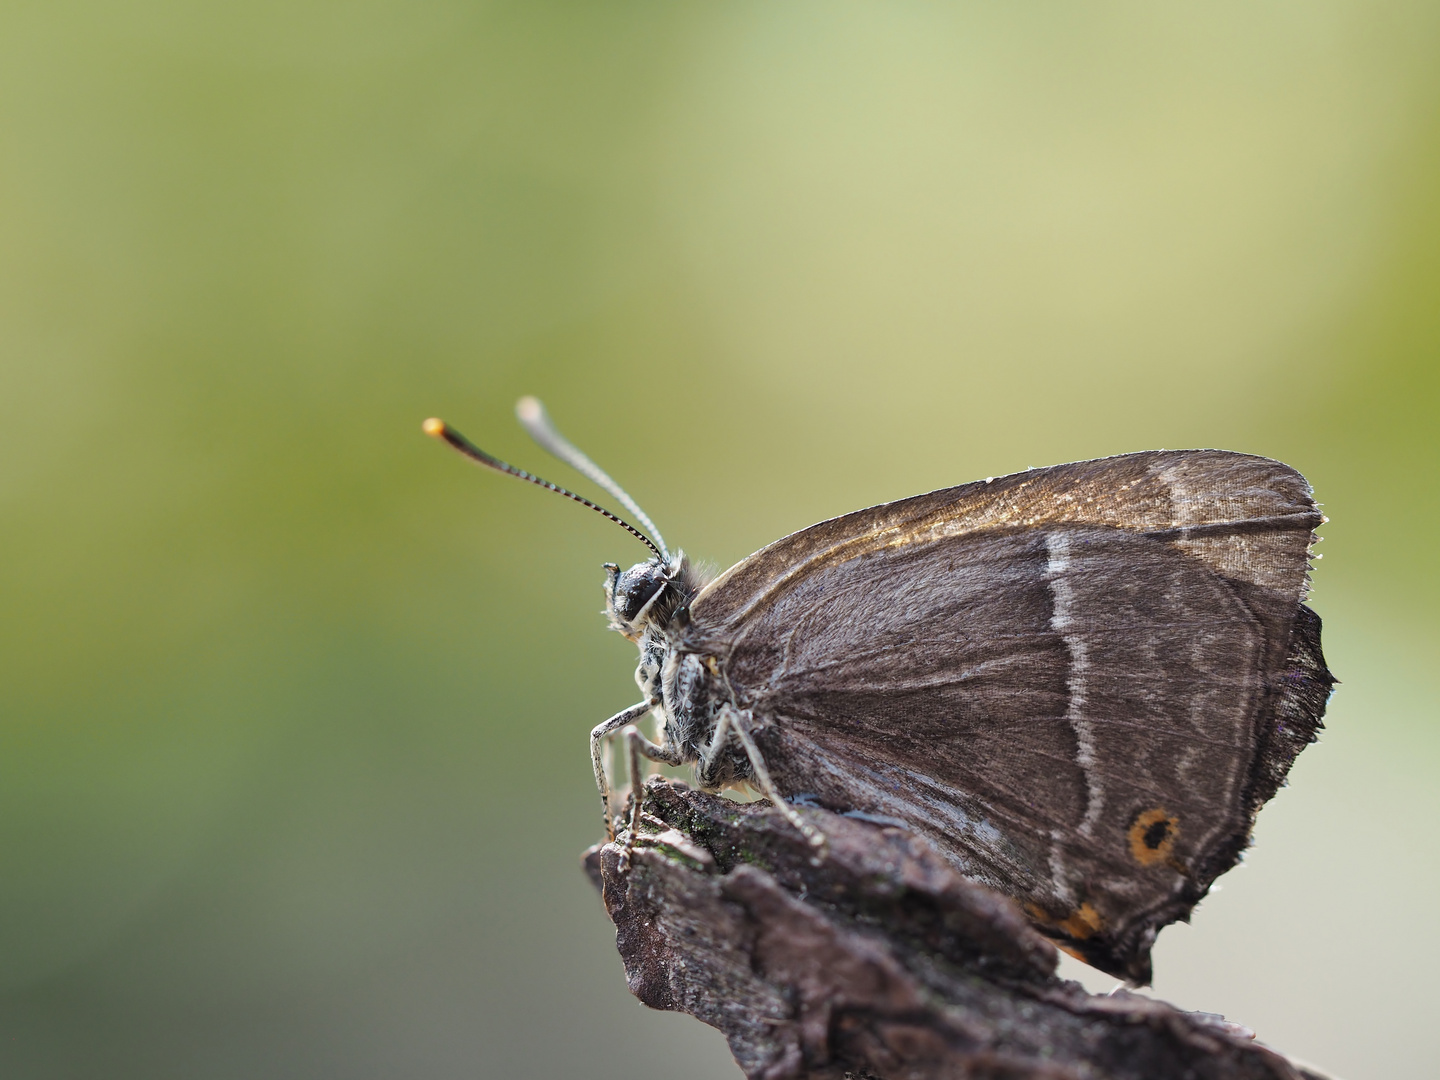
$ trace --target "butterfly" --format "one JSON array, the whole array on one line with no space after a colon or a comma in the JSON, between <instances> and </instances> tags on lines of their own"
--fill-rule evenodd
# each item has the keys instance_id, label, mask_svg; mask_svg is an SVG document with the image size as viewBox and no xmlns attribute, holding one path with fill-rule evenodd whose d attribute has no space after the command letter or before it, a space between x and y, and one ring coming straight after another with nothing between
<instances>
[{"instance_id":1,"label":"butterfly","mask_svg":"<svg viewBox=\"0 0 1440 1080\"><path fill-rule=\"evenodd\" d=\"M816 524L766 546L712 579L665 541L632 497L558 432L538 401L525 397L516 412L536 441L618 498L645 532L585 498L488 455L438 419L424 428L479 463L567 496L609 517L650 547L652 556L626 570L606 563L605 597L610 626L638 644L640 701L593 728L590 752L609 837L615 837L603 751L607 737L623 731L632 764L632 838L639 820L641 759L694 767L695 782L706 791L747 784L771 801L823 854L824 834L800 809L816 806L906 828L929 839L961 872L1016 899L1035 925L1077 958L1137 985L1150 982L1150 952L1158 930L1188 914L1248 845L1257 811L1275 794L1299 752L1316 739L1333 683L1320 647L1321 619L1306 605L1314 530L1324 520L1302 475L1276 460L1219 450L1151 451L1027 470L870 507ZM660 719L660 742L650 742L634 725L652 712Z\"/></svg>"}]
</instances>

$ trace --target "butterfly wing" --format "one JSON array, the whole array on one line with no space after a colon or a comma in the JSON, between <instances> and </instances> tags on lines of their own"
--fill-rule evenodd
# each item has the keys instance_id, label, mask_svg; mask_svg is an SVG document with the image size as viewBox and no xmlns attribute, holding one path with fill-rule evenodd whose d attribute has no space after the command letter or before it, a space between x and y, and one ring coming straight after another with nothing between
<instances>
[{"instance_id":1,"label":"butterfly wing","mask_svg":"<svg viewBox=\"0 0 1440 1080\"><path fill-rule=\"evenodd\" d=\"M1159 927L1184 916L1247 844L1255 815L1318 728L1331 681L1320 656L1318 619L1302 606L1313 528L1321 521L1303 476L1273 460L1216 451L1140 453L1032 471L890 503L821 523L776 542L728 570L696 597L684 649L716 657L737 701L755 717L757 739L780 789L840 809L897 818L932 837L963 870L1019 898L1040 925L1097 966L1141 983L1149 979L1149 948Z\"/></svg>"}]
</instances>

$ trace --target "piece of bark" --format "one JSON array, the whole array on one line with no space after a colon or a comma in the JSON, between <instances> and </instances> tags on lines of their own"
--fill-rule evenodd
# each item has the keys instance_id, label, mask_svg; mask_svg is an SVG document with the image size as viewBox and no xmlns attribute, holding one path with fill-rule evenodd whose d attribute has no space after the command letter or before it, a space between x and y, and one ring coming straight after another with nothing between
<instances>
[{"instance_id":1,"label":"piece of bark","mask_svg":"<svg viewBox=\"0 0 1440 1080\"><path fill-rule=\"evenodd\" d=\"M829 842L819 853L767 803L739 804L657 777L647 783L645 814L627 866L624 836L586 852L585 867L604 897L632 992L650 1007L687 1012L724 1033L739 1066L751 1080L942 1080L1171 1080L1325 1080L1323 1075L1256 1042L1252 1033L1211 1014L1183 1012L1163 1002L1123 991L1100 997L1056 976L1056 948L1030 925L1011 899L958 875L926 841L900 826L804 809Z\"/></svg>"}]
</instances>

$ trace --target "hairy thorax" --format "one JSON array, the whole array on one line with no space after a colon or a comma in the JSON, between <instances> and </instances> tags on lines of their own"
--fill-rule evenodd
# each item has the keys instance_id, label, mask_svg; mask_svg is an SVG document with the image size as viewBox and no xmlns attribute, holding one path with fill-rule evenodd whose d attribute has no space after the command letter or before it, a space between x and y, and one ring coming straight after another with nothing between
<instances>
[{"instance_id":1,"label":"hairy thorax","mask_svg":"<svg viewBox=\"0 0 1440 1080\"><path fill-rule=\"evenodd\" d=\"M722 706L734 703L718 657L686 650L682 643L689 628L689 607L710 577L679 553L670 563L654 558L620 573L618 567L608 567L607 608L612 627L637 643L640 655L634 678L648 700L656 700L663 717L665 743L676 750L682 763L694 764L697 784L709 791L748 780L752 768L742 748L733 744L706 762L704 750L712 744Z\"/></svg>"}]
</instances>

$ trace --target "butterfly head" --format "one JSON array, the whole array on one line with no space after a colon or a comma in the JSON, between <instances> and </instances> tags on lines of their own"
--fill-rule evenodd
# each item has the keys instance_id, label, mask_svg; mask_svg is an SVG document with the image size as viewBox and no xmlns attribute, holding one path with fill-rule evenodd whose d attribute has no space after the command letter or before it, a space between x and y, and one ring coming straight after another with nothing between
<instances>
[{"instance_id":1,"label":"butterfly head","mask_svg":"<svg viewBox=\"0 0 1440 1080\"><path fill-rule=\"evenodd\" d=\"M606 577L605 587L606 611L611 627L632 641L637 640L650 628L664 630L677 610L693 596L695 589L689 564L682 552L678 552L669 560L656 556L623 571L614 563L605 563Z\"/></svg>"}]
</instances>

